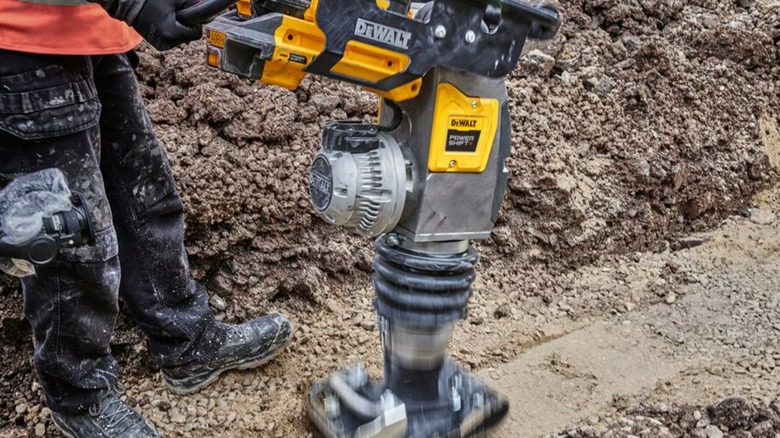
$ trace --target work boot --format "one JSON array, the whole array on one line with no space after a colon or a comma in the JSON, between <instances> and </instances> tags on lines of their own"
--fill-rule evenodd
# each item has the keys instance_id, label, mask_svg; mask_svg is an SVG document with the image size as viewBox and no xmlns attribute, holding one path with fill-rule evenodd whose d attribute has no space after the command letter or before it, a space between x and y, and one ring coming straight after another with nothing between
<instances>
[{"instance_id":1,"label":"work boot","mask_svg":"<svg viewBox=\"0 0 780 438\"><path fill-rule=\"evenodd\" d=\"M117 396L124 392L123 388L117 388L116 392L111 391L106 393L99 402L90 407L88 411L81 414L68 416L51 411L51 417L56 427L68 438L157 438L161 437L153 425L140 414L121 401Z\"/></svg>"},{"instance_id":2,"label":"work boot","mask_svg":"<svg viewBox=\"0 0 780 438\"><path fill-rule=\"evenodd\" d=\"M280 354L284 348L291 342L294 330L294 324L279 313L273 313L238 325L218 324L218 330L225 330L225 340L213 356L212 360L206 363L196 363L174 368L163 369L163 376L169 390L176 394L182 395L196 392L216 380L220 374L226 371L236 369L242 370L257 367L266 363Z\"/></svg>"}]
</instances>

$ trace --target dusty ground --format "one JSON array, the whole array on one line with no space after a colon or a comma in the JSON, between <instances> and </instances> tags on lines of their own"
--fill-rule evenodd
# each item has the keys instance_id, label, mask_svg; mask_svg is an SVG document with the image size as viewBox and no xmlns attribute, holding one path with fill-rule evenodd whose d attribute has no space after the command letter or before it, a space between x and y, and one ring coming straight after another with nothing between
<instances>
[{"instance_id":1,"label":"dusty ground","mask_svg":"<svg viewBox=\"0 0 780 438\"><path fill-rule=\"evenodd\" d=\"M762 398L780 395L778 329L778 225L770 217L780 209L774 187L780 166L780 89L780 3L772 1L581 0L564 3L566 23L558 40L529 48L529 55L509 80L515 136L510 189L492 240L482 243L483 258L469 318L459 326L451 349L458 359L509 389L513 407L502 436L661 436L663 426L675 436L701 436L675 430L700 422L705 435L739 428L724 424L720 410L703 408L731 395L750 398L750 427L773 421ZM371 243L321 223L311 214L306 189L308 163L318 146L321 124L328 119L371 118L376 100L347 86L307 79L296 93L246 82L203 67L201 44L165 53L143 51L139 73L151 115L168 150L188 211L188 245L195 276L209 288L216 313L231 322L274 309L289 313L301 326L290 352L257 372L231 374L201 394L179 398L167 394L138 334L123 319L114 347L124 371L129 400L171 436L245 436L294 437L314 434L305 416L305 400L311 380L350 363L363 362L378 374L380 358L370 302ZM0 289L0 436L48 435L52 429L33 375L28 329L21 316L19 291L9 285ZM692 424L686 419L698 410L701 417Z\"/></svg>"}]
</instances>

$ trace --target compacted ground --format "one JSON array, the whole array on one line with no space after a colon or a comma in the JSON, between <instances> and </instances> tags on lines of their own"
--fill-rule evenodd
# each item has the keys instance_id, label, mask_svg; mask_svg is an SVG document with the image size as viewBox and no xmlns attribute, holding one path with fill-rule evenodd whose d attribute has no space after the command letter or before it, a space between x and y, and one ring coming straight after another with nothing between
<instances>
[{"instance_id":1,"label":"compacted ground","mask_svg":"<svg viewBox=\"0 0 780 438\"><path fill-rule=\"evenodd\" d=\"M576 0L560 4L566 21L555 41L529 44L520 66L508 79L514 131L510 186L494 234L479 246L483 255L469 316L457 329L451 351L459 360L494 382L508 377L519 385L540 369L569 383L558 397L559 380L540 381L529 403L511 389L512 415L499 433L508 436L707 436L764 437L776 433L778 332L769 316L777 314L777 245L762 246L777 235L775 187L780 166L780 48L780 3L769 0ZM162 53L142 48L139 76L152 119L167 149L187 208L187 244L194 276L208 288L214 310L225 321L235 322L275 309L289 314L301 327L288 354L257 371L230 374L202 393L183 398L167 394L141 337L127 317L121 319L113 344L125 377L128 402L146 414L170 436L244 436L295 437L315 434L304 413L310 383L336 369L360 361L379 376L381 361L371 306L371 241L324 224L313 215L307 196L308 165L319 144L322 124L331 119L373 119L377 99L350 86L308 77L296 92L252 83L205 67L202 43ZM29 329L21 314L21 295L13 283L4 281L0 294L0 436L55 436L32 367ZM633 340L643 349L605 341L604 352L637 351L645 356L619 355L628 364L644 365L644 376L593 365L593 358L578 355L579 338ZM606 387L601 373L614 379L614 399L593 389ZM735 269L732 258L755 247L762 252L740 258ZM721 330L717 317L739 321ZM523 409L535 404L550 407L539 413Z\"/></svg>"}]
</instances>

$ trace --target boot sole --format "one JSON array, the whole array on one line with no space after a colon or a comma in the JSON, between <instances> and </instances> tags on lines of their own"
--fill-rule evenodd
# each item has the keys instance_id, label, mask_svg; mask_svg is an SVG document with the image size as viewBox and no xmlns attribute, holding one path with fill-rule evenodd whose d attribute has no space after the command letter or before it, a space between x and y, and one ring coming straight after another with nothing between
<instances>
[{"instance_id":1,"label":"boot sole","mask_svg":"<svg viewBox=\"0 0 780 438\"><path fill-rule=\"evenodd\" d=\"M164 377L167 389L171 392L177 395L188 395L199 391L215 381L225 372L235 370L245 370L259 367L269 362L279 356L289 345L292 342L296 328L294 323L290 320L290 334L287 340L268 355L242 364L229 365L219 370L215 370L209 375L203 381L191 386L185 386L184 380L171 379L165 376Z\"/></svg>"},{"instance_id":2,"label":"boot sole","mask_svg":"<svg viewBox=\"0 0 780 438\"><path fill-rule=\"evenodd\" d=\"M73 434L69 432L67 426L60 424L58 419L53 415L50 416L50 417L56 428L67 438L77 438ZM68 430L65 429L67 428Z\"/></svg>"},{"instance_id":3,"label":"boot sole","mask_svg":"<svg viewBox=\"0 0 780 438\"><path fill-rule=\"evenodd\" d=\"M78 438L72 430L71 428L64 424L60 423L60 422L55 415L50 415L51 420L55 426L60 432L61 434L67 438ZM164 435L156 431L156 429L152 423L151 424L147 418L143 418L147 425L157 433L160 438L164 438Z\"/></svg>"}]
</instances>

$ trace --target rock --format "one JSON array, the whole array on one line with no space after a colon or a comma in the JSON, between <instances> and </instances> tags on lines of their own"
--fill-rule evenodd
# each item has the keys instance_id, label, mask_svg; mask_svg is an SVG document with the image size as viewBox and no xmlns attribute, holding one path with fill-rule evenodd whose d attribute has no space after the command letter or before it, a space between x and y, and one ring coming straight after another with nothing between
<instances>
[{"instance_id":1,"label":"rock","mask_svg":"<svg viewBox=\"0 0 780 438\"><path fill-rule=\"evenodd\" d=\"M604 76L593 76L585 79L583 83L586 90L594 92L600 95L605 95L610 93L616 86L616 82L612 79L608 77Z\"/></svg>"},{"instance_id":2,"label":"rock","mask_svg":"<svg viewBox=\"0 0 780 438\"><path fill-rule=\"evenodd\" d=\"M187 417L177 409L170 411L170 419L172 423L181 424L183 424L187 422Z\"/></svg>"},{"instance_id":3,"label":"rock","mask_svg":"<svg viewBox=\"0 0 780 438\"><path fill-rule=\"evenodd\" d=\"M685 217L690 220L696 219L709 211L713 203L713 195L709 192L705 192L694 198L689 201L683 210Z\"/></svg>"},{"instance_id":4,"label":"rock","mask_svg":"<svg viewBox=\"0 0 780 438\"><path fill-rule=\"evenodd\" d=\"M556 61L552 56L548 55L537 49L534 49L520 60L518 70L521 75L527 77L532 77L536 76L541 77L548 77L550 76L555 65Z\"/></svg>"},{"instance_id":5,"label":"rock","mask_svg":"<svg viewBox=\"0 0 780 438\"><path fill-rule=\"evenodd\" d=\"M340 313L339 311L338 304L335 300L331 299L328 299L325 304L326 308L332 313L336 314Z\"/></svg>"},{"instance_id":6,"label":"rock","mask_svg":"<svg viewBox=\"0 0 780 438\"><path fill-rule=\"evenodd\" d=\"M226 294L233 294L234 282L228 277L220 273L216 277L212 282L212 289L218 292Z\"/></svg>"},{"instance_id":7,"label":"rock","mask_svg":"<svg viewBox=\"0 0 780 438\"><path fill-rule=\"evenodd\" d=\"M37 423L35 426L34 430L35 436L40 437L42 437L46 435L46 429L45 425L41 423Z\"/></svg>"},{"instance_id":8,"label":"rock","mask_svg":"<svg viewBox=\"0 0 780 438\"><path fill-rule=\"evenodd\" d=\"M750 402L744 398L735 397L725 399L708 408L708 412L711 422L716 425L721 425L731 430L744 427L750 424L756 411Z\"/></svg>"},{"instance_id":9,"label":"rock","mask_svg":"<svg viewBox=\"0 0 780 438\"><path fill-rule=\"evenodd\" d=\"M504 303L500 305L499 305L494 312L494 317L497 319L505 318L511 316L511 310L508 304Z\"/></svg>"},{"instance_id":10,"label":"rock","mask_svg":"<svg viewBox=\"0 0 780 438\"><path fill-rule=\"evenodd\" d=\"M666 296L665 301L666 303L671 305L672 304L676 302L677 298L677 297L674 293L670 293Z\"/></svg>"},{"instance_id":11,"label":"rock","mask_svg":"<svg viewBox=\"0 0 780 438\"><path fill-rule=\"evenodd\" d=\"M153 407L163 412L165 412L171 409L171 404L166 401L157 399L156 399L152 401L152 407Z\"/></svg>"},{"instance_id":12,"label":"rock","mask_svg":"<svg viewBox=\"0 0 780 438\"><path fill-rule=\"evenodd\" d=\"M707 426L705 430L706 430L707 438L724 438L724 433L717 427L713 425L708 425L710 426Z\"/></svg>"},{"instance_id":13,"label":"rock","mask_svg":"<svg viewBox=\"0 0 780 438\"><path fill-rule=\"evenodd\" d=\"M760 225L769 225L773 224L776 220L776 215L772 212L762 210L753 208L749 210L750 214L750 221Z\"/></svg>"},{"instance_id":14,"label":"rock","mask_svg":"<svg viewBox=\"0 0 780 438\"><path fill-rule=\"evenodd\" d=\"M750 434L754 437L758 438L763 437L769 437L773 438L777 436L774 433L774 423L770 420L766 420L757 424L750 429Z\"/></svg>"},{"instance_id":15,"label":"rock","mask_svg":"<svg viewBox=\"0 0 780 438\"><path fill-rule=\"evenodd\" d=\"M252 430L260 432L265 431L266 427L266 425L263 419L262 418L258 418L254 424L252 426Z\"/></svg>"},{"instance_id":16,"label":"rock","mask_svg":"<svg viewBox=\"0 0 780 438\"><path fill-rule=\"evenodd\" d=\"M367 331L373 331L375 327L375 324L373 319L369 318L370 319L364 319L360 324L363 329Z\"/></svg>"},{"instance_id":17,"label":"rock","mask_svg":"<svg viewBox=\"0 0 780 438\"><path fill-rule=\"evenodd\" d=\"M340 101L338 96L329 95L318 93L311 96L310 100L310 104L317 108L320 114L329 114L336 109Z\"/></svg>"},{"instance_id":18,"label":"rock","mask_svg":"<svg viewBox=\"0 0 780 438\"><path fill-rule=\"evenodd\" d=\"M225 311L227 307L227 303L222 297L215 293L211 296L209 300L209 304L217 311L220 312Z\"/></svg>"},{"instance_id":19,"label":"rock","mask_svg":"<svg viewBox=\"0 0 780 438\"><path fill-rule=\"evenodd\" d=\"M630 165L636 177L640 180L650 177L650 166L648 162L644 157L638 157L631 161Z\"/></svg>"},{"instance_id":20,"label":"rock","mask_svg":"<svg viewBox=\"0 0 780 438\"><path fill-rule=\"evenodd\" d=\"M709 238L702 236L688 236L678 240L679 245L683 248L687 248L687 249L696 247L701 245L705 243Z\"/></svg>"}]
</instances>

